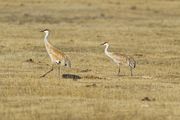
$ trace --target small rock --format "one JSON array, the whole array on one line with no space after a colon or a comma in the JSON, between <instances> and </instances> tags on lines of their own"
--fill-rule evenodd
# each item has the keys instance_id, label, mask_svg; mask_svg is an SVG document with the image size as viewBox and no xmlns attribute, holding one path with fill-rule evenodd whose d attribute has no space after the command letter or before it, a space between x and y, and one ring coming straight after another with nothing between
<instances>
[{"instance_id":1,"label":"small rock","mask_svg":"<svg viewBox=\"0 0 180 120\"><path fill-rule=\"evenodd\" d=\"M28 59L24 62L28 62L33 63L34 62L32 58Z\"/></svg>"},{"instance_id":2,"label":"small rock","mask_svg":"<svg viewBox=\"0 0 180 120\"><path fill-rule=\"evenodd\" d=\"M155 98L143 97L145 98L141 99L143 101L155 101Z\"/></svg>"}]
</instances>

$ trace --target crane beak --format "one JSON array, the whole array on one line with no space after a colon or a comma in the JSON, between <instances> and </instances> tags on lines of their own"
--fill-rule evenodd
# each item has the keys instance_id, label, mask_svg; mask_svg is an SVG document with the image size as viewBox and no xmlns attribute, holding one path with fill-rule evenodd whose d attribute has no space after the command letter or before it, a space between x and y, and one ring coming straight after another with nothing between
<instances>
[{"instance_id":1,"label":"crane beak","mask_svg":"<svg viewBox=\"0 0 180 120\"><path fill-rule=\"evenodd\" d=\"M40 30L40 32L44 32L44 30Z\"/></svg>"},{"instance_id":2,"label":"crane beak","mask_svg":"<svg viewBox=\"0 0 180 120\"><path fill-rule=\"evenodd\" d=\"M103 43L100 44L101 46L105 44Z\"/></svg>"}]
</instances>

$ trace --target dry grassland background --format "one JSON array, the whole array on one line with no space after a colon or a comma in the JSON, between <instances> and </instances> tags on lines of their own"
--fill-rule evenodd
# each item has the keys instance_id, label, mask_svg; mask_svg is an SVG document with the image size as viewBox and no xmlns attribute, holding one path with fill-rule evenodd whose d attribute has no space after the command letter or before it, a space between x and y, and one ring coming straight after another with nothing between
<instances>
[{"instance_id":1,"label":"dry grassland background","mask_svg":"<svg viewBox=\"0 0 180 120\"><path fill-rule=\"evenodd\" d=\"M180 0L0 0L0 119L3 120L179 120L180 118ZM44 78L38 77L51 68L46 64L51 64L50 60L46 52L43 39L44 35L38 31L45 28L51 29L51 33L49 37L51 43L63 51L70 56L72 63L72 69L63 68L62 74L69 73L81 76L83 78L78 80L66 79L57 80L57 69ZM103 47L98 44L107 41L110 43L110 51L125 53L134 56L137 62L137 67L134 71L134 76L130 78L130 73L128 67L122 67L121 72L122 76L117 76L117 66L106 57L103 52Z\"/></svg>"}]
</instances>

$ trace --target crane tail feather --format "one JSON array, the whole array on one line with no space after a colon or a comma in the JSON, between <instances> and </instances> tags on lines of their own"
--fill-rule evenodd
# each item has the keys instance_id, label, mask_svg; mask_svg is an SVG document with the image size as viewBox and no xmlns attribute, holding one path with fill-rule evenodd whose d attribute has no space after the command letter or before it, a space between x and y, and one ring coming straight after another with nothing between
<instances>
[{"instance_id":1,"label":"crane tail feather","mask_svg":"<svg viewBox=\"0 0 180 120\"><path fill-rule=\"evenodd\" d=\"M129 58L129 65L131 68L135 68L136 66L136 62L133 58Z\"/></svg>"}]
</instances>

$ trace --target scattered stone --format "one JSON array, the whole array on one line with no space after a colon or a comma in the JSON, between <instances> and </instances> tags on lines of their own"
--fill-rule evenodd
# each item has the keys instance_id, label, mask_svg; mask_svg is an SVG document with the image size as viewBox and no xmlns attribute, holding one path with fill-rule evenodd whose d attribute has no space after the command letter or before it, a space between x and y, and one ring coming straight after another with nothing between
<instances>
[{"instance_id":1,"label":"scattered stone","mask_svg":"<svg viewBox=\"0 0 180 120\"><path fill-rule=\"evenodd\" d=\"M155 98L143 97L145 98L141 99L143 101L155 101Z\"/></svg>"},{"instance_id":2,"label":"scattered stone","mask_svg":"<svg viewBox=\"0 0 180 120\"><path fill-rule=\"evenodd\" d=\"M32 58L28 59L24 62L28 62L33 63L34 62Z\"/></svg>"}]
</instances>

